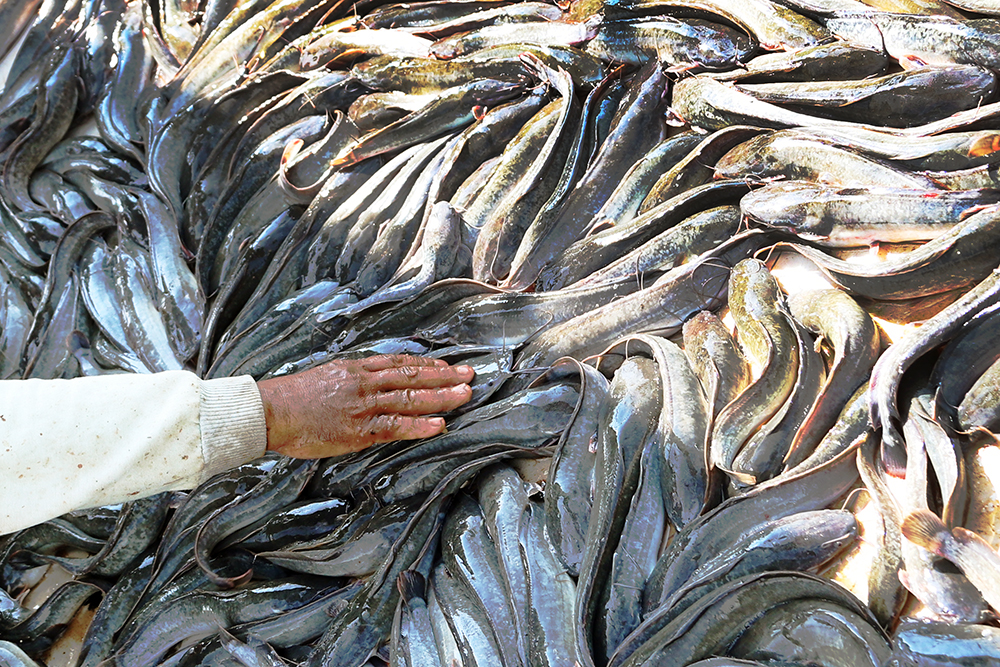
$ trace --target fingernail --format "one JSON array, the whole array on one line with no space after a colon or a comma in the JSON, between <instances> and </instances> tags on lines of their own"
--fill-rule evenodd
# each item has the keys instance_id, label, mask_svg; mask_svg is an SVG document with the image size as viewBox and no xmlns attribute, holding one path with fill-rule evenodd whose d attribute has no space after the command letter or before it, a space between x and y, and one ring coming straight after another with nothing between
<instances>
[{"instance_id":1,"label":"fingernail","mask_svg":"<svg viewBox=\"0 0 1000 667\"><path fill-rule=\"evenodd\" d=\"M473 373L474 371L472 367L467 365L462 365L458 367L458 371L461 373Z\"/></svg>"}]
</instances>

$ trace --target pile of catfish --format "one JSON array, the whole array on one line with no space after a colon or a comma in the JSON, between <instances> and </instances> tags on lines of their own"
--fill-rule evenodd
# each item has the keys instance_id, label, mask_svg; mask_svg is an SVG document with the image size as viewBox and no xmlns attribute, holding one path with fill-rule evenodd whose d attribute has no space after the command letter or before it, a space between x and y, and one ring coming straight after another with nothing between
<instances>
[{"instance_id":1,"label":"pile of catfish","mask_svg":"<svg viewBox=\"0 0 1000 667\"><path fill-rule=\"evenodd\" d=\"M204 377L285 375L331 360L392 351L426 355L475 367L474 399L449 417L446 434L320 461L266 457L212 478L197 489L74 513L0 539L0 662L61 665L214 665L595 667L777 665L982 665L1000 662L1000 559L968 520L978 509L965 465L1000 424L1000 108L1000 12L996 0L586 0L564 3L458 0L389 4L377 0L3 1L0 46L11 68L0 96L0 377L37 379L189 368ZM832 287L785 294L765 261L792 255L812 263ZM872 554L865 600L835 582L830 564L863 541ZM71 578L37 607L23 595L58 565ZM920 321L890 343L870 314L889 320ZM877 511L862 540L854 511L859 495Z\"/></svg>"}]
</instances>

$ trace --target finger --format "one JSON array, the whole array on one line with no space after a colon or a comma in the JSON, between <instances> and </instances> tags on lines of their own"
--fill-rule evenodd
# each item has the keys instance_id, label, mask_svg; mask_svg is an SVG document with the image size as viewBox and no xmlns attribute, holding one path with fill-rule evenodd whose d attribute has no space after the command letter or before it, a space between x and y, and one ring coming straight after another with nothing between
<instances>
[{"instance_id":1,"label":"finger","mask_svg":"<svg viewBox=\"0 0 1000 667\"><path fill-rule=\"evenodd\" d=\"M438 417L422 417L406 416L398 414L386 414L373 417L368 420L366 426L368 438L374 443L381 443L399 440L421 439L431 437L442 432L445 426L445 419Z\"/></svg>"},{"instance_id":2,"label":"finger","mask_svg":"<svg viewBox=\"0 0 1000 667\"><path fill-rule=\"evenodd\" d=\"M392 354L382 354L367 358L362 361L361 366L364 370L371 371L379 371L391 368L406 367L410 366L423 367L445 366L448 364L444 360L427 358L414 355Z\"/></svg>"},{"instance_id":3,"label":"finger","mask_svg":"<svg viewBox=\"0 0 1000 667\"><path fill-rule=\"evenodd\" d=\"M398 413L404 415L423 415L454 410L468 401L472 395L472 391L469 385L462 384L445 388L429 389L401 389L375 394L372 398L374 410L380 413Z\"/></svg>"},{"instance_id":4,"label":"finger","mask_svg":"<svg viewBox=\"0 0 1000 667\"><path fill-rule=\"evenodd\" d=\"M468 366L449 366L407 366L382 370L371 374L370 383L366 383L372 391L389 391L399 389L430 389L468 383L474 375L473 369Z\"/></svg>"}]
</instances>

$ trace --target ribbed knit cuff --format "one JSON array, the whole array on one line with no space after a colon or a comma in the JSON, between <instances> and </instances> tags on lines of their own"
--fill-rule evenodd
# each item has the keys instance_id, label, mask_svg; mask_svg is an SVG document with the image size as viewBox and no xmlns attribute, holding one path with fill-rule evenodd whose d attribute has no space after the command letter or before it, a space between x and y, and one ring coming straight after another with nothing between
<instances>
[{"instance_id":1,"label":"ribbed knit cuff","mask_svg":"<svg viewBox=\"0 0 1000 667\"><path fill-rule=\"evenodd\" d=\"M218 473L262 456L266 450L266 427L264 411L260 393L254 380L249 376L203 380L200 387L200 422L203 458L205 463L202 481Z\"/></svg>"}]
</instances>

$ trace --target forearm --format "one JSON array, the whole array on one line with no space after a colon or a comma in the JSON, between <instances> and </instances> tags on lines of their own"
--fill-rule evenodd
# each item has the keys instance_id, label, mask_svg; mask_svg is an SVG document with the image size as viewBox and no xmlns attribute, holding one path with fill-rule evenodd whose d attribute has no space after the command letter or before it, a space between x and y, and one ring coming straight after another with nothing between
<instances>
[{"instance_id":1,"label":"forearm","mask_svg":"<svg viewBox=\"0 0 1000 667\"><path fill-rule=\"evenodd\" d=\"M116 375L68 380L13 380L0 382L0 534L37 523L74 509L111 504L173 489L191 488L212 475L264 454L266 443L264 413L257 387L249 377L204 381L187 372L169 372L150 375Z\"/></svg>"}]
</instances>

